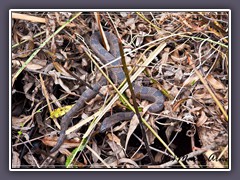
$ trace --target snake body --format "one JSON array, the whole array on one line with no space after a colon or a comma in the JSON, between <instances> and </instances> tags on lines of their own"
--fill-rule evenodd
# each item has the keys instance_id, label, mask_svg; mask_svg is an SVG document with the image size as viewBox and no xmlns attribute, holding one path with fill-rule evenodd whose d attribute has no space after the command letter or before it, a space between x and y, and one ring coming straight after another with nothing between
<instances>
[{"instance_id":1,"label":"snake body","mask_svg":"<svg viewBox=\"0 0 240 180\"><path fill-rule=\"evenodd\" d=\"M93 85L93 90L89 89L85 90L81 96L77 101L70 111L63 116L61 123L61 129L57 144L53 148L50 152L54 152L63 144L65 137L65 133L72 118L77 115L80 110L84 107L85 103L95 97L102 86L106 84L106 79L102 77L100 81ZM109 43L110 49L110 53L102 46L101 41L101 37L99 31L92 34L89 40L89 44L92 50L100 59L104 64L108 63L120 56L120 54L117 37L113 34L108 32L104 32ZM147 109L151 112L159 112L163 109L164 97L162 93L158 90L154 88L150 87L140 86L136 84L133 84L134 91L136 96L142 99L152 102L152 105ZM102 123L100 128L100 132L104 132L117 123L124 120L128 120L132 118L135 112L120 112L113 115L104 119ZM110 77L114 83L119 85L125 78L125 75L121 67L117 67L115 68L109 69L109 73ZM122 64L120 59L111 64L114 66L118 66Z\"/></svg>"}]
</instances>

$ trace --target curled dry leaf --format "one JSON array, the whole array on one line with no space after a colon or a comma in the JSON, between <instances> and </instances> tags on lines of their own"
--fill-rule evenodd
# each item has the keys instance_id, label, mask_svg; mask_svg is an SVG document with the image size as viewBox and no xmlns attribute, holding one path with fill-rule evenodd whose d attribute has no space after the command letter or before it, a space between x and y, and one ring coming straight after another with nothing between
<instances>
[{"instance_id":1,"label":"curled dry leaf","mask_svg":"<svg viewBox=\"0 0 240 180\"><path fill-rule=\"evenodd\" d=\"M32 82L28 82L30 83L26 83L23 87L24 92L26 95L29 90L30 90L34 83Z\"/></svg>"},{"instance_id":2,"label":"curled dry leaf","mask_svg":"<svg viewBox=\"0 0 240 180\"><path fill-rule=\"evenodd\" d=\"M194 98L200 101L200 102L204 102L204 100L209 99L211 99L212 98L210 94L204 90L205 91L198 91L195 93L194 94Z\"/></svg>"},{"instance_id":3,"label":"curled dry leaf","mask_svg":"<svg viewBox=\"0 0 240 180\"><path fill-rule=\"evenodd\" d=\"M202 126L207 120L208 118L203 110L202 112L201 110L201 116L198 120L196 124L198 128L199 127Z\"/></svg>"},{"instance_id":4,"label":"curled dry leaf","mask_svg":"<svg viewBox=\"0 0 240 180\"><path fill-rule=\"evenodd\" d=\"M180 82L183 77L183 73L181 68L178 68L174 77L174 79L176 82Z\"/></svg>"},{"instance_id":5,"label":"curled dry leaf","mask_svg":"<svg viewBox=\"0 0 240 180\"><path fill-rule=\"evenodd\" d=\"M163 52L161 61L162 63L160 64L164 64L163 65L167 63L169 58L169 54L170 48L164 48L164 54Z\"/></svg>"},{"instance_id":6,"label":"curled dry leaf","mask_svg":"<svg viewBox=\"0 0 240 180\"><path fill-rule=\"evenodd\" d=\"M139 33L141 35L137 37L136 41L136 45L137 47L141 45L142 44L144 39L144 36L146 33L142 31Z\"/></svg>"},{"instance_id":7,"label":"curled dry leaf","mask_svg":"<svg viewBox=\"0 0 240 180\"><path fill-rule=\"evenodd\" d=\"M155 156L155 161L160 163L162 161L163 155L162 153L158 152Z\"/></svg>"},{"instance_id":8,"label":"curled dry leaf","mask_svg":"<svg viewBox=\"0 0 240 180\"><path fill-rule=\"evenodd\" d=\"M127 125L129 122L127 121L122 122L119 126L114 127L113 132L118 131L122 131L120 130L126 129Z\"/></svg>"},{"instance_id":9,"label":"curled dry leaf","mask_svg":"<svg viewBox=\"0 0 240 180\"><path fill-rule=\"evenodd\" d=\"M190 111L188 112L193 113L200 112L202 109L202 107L197 107L190 109Z\"/></svg>"},{"instance_id":10,"label":"curled dry leaf","mask_svg":"<svg viewBox=\"0 0 240 180\"><path fill-rule=\"evenodd\" d=\"M64 69L62 65L57 62L53 62L53 64L56 70L61 73L61 74L65 76L70 77L69 73L67 73L65 69Z\"/></svg>"},{"instance_id":11,"label":"curled dry leaf","mask_svg":"<svg viewBox=\"0 0 240 180\"><path fill-rule=\"evenodd\" d=\"M180 105L184 103L187 99L187 98L183 99L182 99L178 101L173 105L173 109L171 110L176 111L180 106Z\"/></svg>"}]
</instances>

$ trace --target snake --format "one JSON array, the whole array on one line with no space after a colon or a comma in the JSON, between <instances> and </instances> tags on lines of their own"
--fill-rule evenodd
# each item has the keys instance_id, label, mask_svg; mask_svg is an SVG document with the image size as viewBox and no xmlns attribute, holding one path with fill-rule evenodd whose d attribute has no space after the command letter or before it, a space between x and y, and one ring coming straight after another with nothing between
<instances>
[{"instance_id":1,"label":"snake","mask_svg":"<svg viewBox=\"0 0 240 180\"><path fill-rule=\"evenodd\" d=\"M107 64L117 58L119 60L112 62L112 66L118 66L115 68L109 68L108 72L110 77L113 82L118 85L122 83L125 78L125 74L121 66L120 54L118 42L118 38L112 33L108 32L104 32L110 46L110 50L108 51L103 47L100 32L97 31L92 34L88 40L88 44L95 55L100 59L103 64ZM58 150L63 143L65 139L66 135L66 131L70 123L74 116L78 115L79 111L83 108L86 103L93 98L98 94L101 87L107 84L107 80L103 77L91 87L92 89L89 88L85 90L75 104L62 118L60 125L61 129L58 140L56 144L49 152L52 153ZM141 86L133 82L133 87L135 95L139 98L145 100L152 102L152 103L148 110L149 112L156 113L162 111L164 104L165 98L161 91L155 88L151 87ZM112 127L118 122L126 120L130 120L134 116L134 112L119 112L105 118L101 124L99 132L103 133Z\"/></svg>"}]
</instances>

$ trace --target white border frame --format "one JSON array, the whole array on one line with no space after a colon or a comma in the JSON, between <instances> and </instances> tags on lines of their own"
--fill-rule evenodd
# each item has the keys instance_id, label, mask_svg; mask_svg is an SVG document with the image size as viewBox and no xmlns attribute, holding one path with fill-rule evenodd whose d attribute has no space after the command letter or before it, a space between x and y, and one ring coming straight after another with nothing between
<instances>
[{"instance_id":1,"label":"white border frame","mask_svg":"<svg viewBox=\"0 0 240 180\"><path fill-rule=\"evenodd\" d=\"M12 165L12 159L11 152L12 154L11 139L11 122L12 118L11 113L11 109L10 107L9 110L9 171L231 171L231 131L232 133L231 126L231 29L231 10L229 9L193 9L195 10L189 9L148 9L150 10L144 9L39 9L10 9L9 12L9 82L10 80L9 87L9 104L11 108L12 104L12 86L11 84L12 80L11 61L12 63L11 46L11 38L12 30L11 23L12 25L11 19L12 15L10 14L13 12L18 12L29 11L33 12L34 11L43 12L47 11L50 12L61 11L66 12L68 11L72 12L76 11L85 12L122 12L138 11L145 12L157 11L168 12L174 12L172 11L179 12L197 12L201 11L204 12L227 11L229 14L229 70L229 100L228 104L229 110L229 138L228 136L229 144L229 168L227 169L140 169L142 168L136 169L16 169L11 167Z\"/></svg>"}]
</instances>

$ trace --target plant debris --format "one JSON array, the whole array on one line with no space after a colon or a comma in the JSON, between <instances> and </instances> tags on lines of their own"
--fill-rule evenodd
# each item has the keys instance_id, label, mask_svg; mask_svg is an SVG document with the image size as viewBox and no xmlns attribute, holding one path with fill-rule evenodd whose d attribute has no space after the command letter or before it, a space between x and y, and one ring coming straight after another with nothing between
<instances>
[{"instance_id":1,"label":"plant debris","mask_svg":"<svg viewBox=\"0 0 240 180\"><path fill-rule=\"evenodd\" d=\"M229 104L229 61L228 57L229 25L229 12L113 12L83 12L78 14L74 12L12 12L12 40L12 105L11 137L12 147L12 168L152 168L229 168L228 144L229 124L228 118ZM109 83L101 88L96 97L89 101L84 106L73 119L70 126L66 132L67 136L59 150L51 154L50 150L56 143L59 136L61 116L71 109L73 105L85 90L98 82L102 74L87 54L86 50L91 53L107 75L108 69L117 67L111 64L103 65L89 47L87 41L92 32L99 31L99 22L103 31L108 31L113 33L117 31L122 41L127 67L132 74L147 60L161 43L166 44L160 53L155 54L150 64L146 66L135 82L147 86L159 89L166 97L163 111L156 113L152 113L147 110L151 103L145 100L137 99L138 109L151 128L143 127L155 164L150 161L136 116L130 121L121 121L102 134L99 130L102 120L94 124L94 119L98 117L102 108L106 106L116 92ZM109 111L102 115L103 119L115 113L129 111L129 106L119 97ZM123 95L133 105L132 98L127 89ZM93 126L93 131L85 138L89 126ZM80 146L86 140L87 146ZM25 65L24 71L20 70Z\"/></svg>"}]
</instances>

